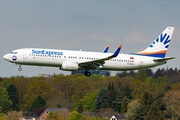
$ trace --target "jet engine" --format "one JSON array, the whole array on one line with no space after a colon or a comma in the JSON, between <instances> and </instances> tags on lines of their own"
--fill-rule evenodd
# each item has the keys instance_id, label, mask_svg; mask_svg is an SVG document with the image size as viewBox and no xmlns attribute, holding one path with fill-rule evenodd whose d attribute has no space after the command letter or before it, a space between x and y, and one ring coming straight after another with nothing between
<instances>
[{"instance_id":1,"label":"jet engine","mask_svg":"<svg viewBox=\"0 0 180 120\"><path fill-rule=\"evenodd\" d=\"M62 70L71 71L75 71L79 69L79 67L77 63L67 62L63 62L63 63L60 69Z\"/></svg>"}]
</instances>

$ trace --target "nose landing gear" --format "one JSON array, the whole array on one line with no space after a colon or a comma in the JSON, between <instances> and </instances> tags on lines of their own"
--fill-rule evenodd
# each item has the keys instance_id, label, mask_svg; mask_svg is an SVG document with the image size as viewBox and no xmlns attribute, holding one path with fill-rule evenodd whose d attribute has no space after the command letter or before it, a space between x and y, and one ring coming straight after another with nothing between
<instances>
[{"instance_id":1,"label":"nose landing gear","mask_svg":"<svg viewBox=\"0 0 180 120\"><path fill-rule=\"evenodd\" d=\"M19 65L18 71L22 71L21 65Z\"/></svg>"}]
</instances>

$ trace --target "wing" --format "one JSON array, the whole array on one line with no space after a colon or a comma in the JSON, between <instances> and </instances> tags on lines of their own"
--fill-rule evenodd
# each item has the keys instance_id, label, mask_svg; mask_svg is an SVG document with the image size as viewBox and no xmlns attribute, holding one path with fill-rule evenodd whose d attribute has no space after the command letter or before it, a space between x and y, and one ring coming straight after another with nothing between
<instances>
[{"instance_id":1,"label":"wing","mask_svg":"<svg viewBox=\"0 0 180 120\"><path fill-rule=\"evenodd\" d=\"M122 47L122 45L120 45L116 51L115 50L114 54L105 58L95 60L84 62L79 63L79 66L84 68L93 69L99 69L101 65L102 67L105 62L106 61L113 58L117 57Z\"/></svg>"}]
</instances>

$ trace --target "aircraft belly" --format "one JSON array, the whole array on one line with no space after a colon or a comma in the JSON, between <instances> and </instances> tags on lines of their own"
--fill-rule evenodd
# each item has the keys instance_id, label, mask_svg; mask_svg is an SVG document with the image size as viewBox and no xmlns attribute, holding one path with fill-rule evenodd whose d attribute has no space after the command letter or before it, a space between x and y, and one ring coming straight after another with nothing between
<instances>
[{"instance_id":1,"label":"aircraft belly","mask_svg":"<svg viewBox=\"0 0 180 120\"><path fill-rule=\"evenodd\" d=\"M26 65L30 65L43 66L49 66L56 67L60 67L61 64L59 63L61 62L55 59L47 59L39 58L33 59L35 58L30 58L25 60L21 63L18 64Z\"/></svg>"}]
</instances>

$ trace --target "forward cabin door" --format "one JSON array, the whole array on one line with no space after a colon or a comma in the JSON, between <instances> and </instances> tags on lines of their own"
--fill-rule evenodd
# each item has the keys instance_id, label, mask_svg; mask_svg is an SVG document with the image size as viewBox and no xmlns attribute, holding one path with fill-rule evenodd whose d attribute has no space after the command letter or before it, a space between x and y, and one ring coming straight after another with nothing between
<instances>
[{"instance_id":1,"label":"forward cabin door","mask_svg":"<svg viewBox=\"0 0 180 120\"><path fill-rule=\"evenodd\" d=\"M23 52L23 59L27 59L28 57L28 52L29 51L25 50Z\"/></svg>"}]
</instances>

